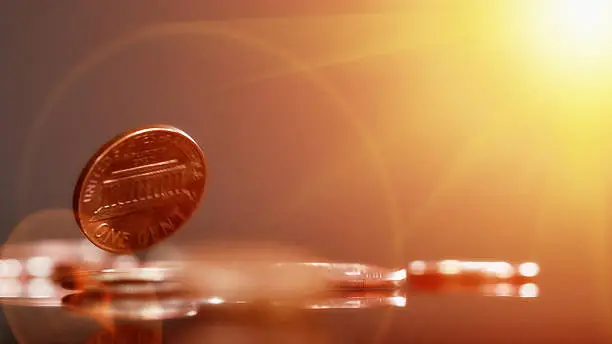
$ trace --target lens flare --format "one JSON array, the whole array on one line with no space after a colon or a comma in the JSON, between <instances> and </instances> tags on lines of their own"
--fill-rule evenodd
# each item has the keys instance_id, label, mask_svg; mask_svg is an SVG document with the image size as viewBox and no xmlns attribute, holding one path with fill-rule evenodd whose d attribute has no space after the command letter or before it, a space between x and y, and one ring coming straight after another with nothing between
<instances>
[{"instance_id":1,"label":"lens flare","mask_svg":"<svg viewBox=\"0 0 612 344\"><path fill-rule=\"evenodd\" d=\"M528 283L520 286L518 292L520 297L523 298L535 298L539 296L539 289L537 285L533 283Z\"/></svg>"},{"instance_id":2,"label":"lens flare","mask_svg":"<svg viewBox=\"0 0 612 344\"><path fill-rule=\"evenodd\" d=\"M37 256L29 258L26 262L26 270L29 275L34 277L41 278L46 278L52 275L54 265L53 261L50 257L44 256Z\"/></svg>"},{"instance_id":3,"label":"lens flare","mask_svg":"<svg viewBox=\"0 0 612 344\"><path fill-rule=\"evenodd\" d=\"M540 270L539 265L533 262L527 262L519 265L519 272L521 276L526 277L534 277L538 275Z\"/></svg>"},{"instance_id":4,"label":"lens flare","mask_svg":"<svg viewBox=\"0 0 612 344\"><path fill-rule=\"evenodd\" d=\"M441 274L448 275L454 275L459 274L461 269L460 262L456 260L445 260L440 262L438 267Z\"/></svg>"}]
</instances>

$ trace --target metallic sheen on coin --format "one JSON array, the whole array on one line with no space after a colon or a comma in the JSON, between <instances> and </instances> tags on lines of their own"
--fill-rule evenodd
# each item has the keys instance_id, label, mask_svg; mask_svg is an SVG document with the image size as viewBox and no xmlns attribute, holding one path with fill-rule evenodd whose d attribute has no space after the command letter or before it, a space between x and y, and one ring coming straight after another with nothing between
<instances>
[{"instance_id":1,"label":"metallic sheen on coin","mask_svg":"<svg viewBox=\"0 0 612 344\"><path fill-rule=\"evenodd\" d=\"M198 144L184 132L174 127L161 125L136 129L120 135L103 146L92 158L82 172L75 189L73 204L76 219L84 235L94 244L104 250L117 253L128 253L148 248L169 237L179 229L192 215L198 206L204 191L207 171L204 156Z\"/></svg>"}]
</instances>

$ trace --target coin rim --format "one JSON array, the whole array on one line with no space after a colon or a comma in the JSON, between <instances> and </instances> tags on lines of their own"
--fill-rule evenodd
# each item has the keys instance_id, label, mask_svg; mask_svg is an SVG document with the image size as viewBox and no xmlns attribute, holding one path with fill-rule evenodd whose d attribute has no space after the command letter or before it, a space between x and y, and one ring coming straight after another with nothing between
<instances>
[{"instance_id":1,"label":"coin rim","mask_svg":"<svg viewBox=\"0 0 612 344\"><path fill-rule=\"evenodd\" d=\"M82 278L87 282L111 283L115 283L127 280L152 283L165 281L169 279L172 280L176 280L179 273L179 271L175 269L159 267L134 267L136 268L124 269L106 269L87 271L73 275L73 278ZM152 272L153 278L149 277L152 275L145 273L148 271Z\"/></svg>"},{"instance_id":2,"label":"coin rim","mask_svg":"<svg viewBox=\"0 0 612 344\"><path fill-rule=\"evenodd\" d=\"M194 209L189 218L176 228L175 232L167 236L163 240L167 239L171 236L191 218L201 203L204 197L205 187L208 176L208 170L205 156L200 146L194 138L182 130L170 125L162 124L143 126L125 131L115 136L100 147L91 157L82 169L77 180L73 194L73 213L78 226L83 235L93 244L97 247L105 251L115 253L127 253L141 251L148 249L148 247L137 249L111 249L102 245L91 239L83 227L80 212L80 197L82 193L84 185L84 181L89 178L93 170L92 167L99 163L104 156L123 141L146 132L161 131L176 133L181 135L189 140L198 148L197 150L202 162L204 178L204 186L199 198L195 201Z\"/></svg>"}]
</instances>

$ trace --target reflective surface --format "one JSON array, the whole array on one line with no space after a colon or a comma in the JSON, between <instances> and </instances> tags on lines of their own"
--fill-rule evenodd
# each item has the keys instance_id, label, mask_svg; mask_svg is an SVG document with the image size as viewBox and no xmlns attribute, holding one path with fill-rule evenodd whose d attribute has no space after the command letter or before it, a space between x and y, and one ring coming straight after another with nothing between
<instances>
[{"instance_id":1,"label":"reflective surface","mask_svg":"<svg viewBox=\"0 0 612 344\"><path fill-rule=\"evenodd\" d=\"M539 287L534 283L515 285L507 283L468 285L438 280L436 287L429 283L412 284L410 288L392 291L386 290L331 292L299 300L268 300L264 302L247 302L213 297L196 300L180 295L143 294L135 295L113 295L96 292L71 293L53 292L41 287L39 280L19 281L1 280L1 290L5 291L1 298L11 328L22 343L42 343L44 338L54 337L57 342L77 343L102 342L111 338L117 343L130 343L137 339L139 343L194 343L203 336L212 336L208 342L225 343L231 339L243 344L272 337L272 342L304 340L304 330L309 333L306 338L335 342L343 327L358 323L361 327L343 335L354 340L374 339L376 335L387 336L391 334L377 331L402 331L404 326L414 327L414 323L401 325L402 319L420 322L417 311L424 312L421 318L431 317L426 308L441 304L432 301L440 299L452 305L468 301L476 306L503 307L520 312L529 312L538 307ZM20 285L21 294L6 292L16 285ZM213 334L225 328L232 328L232 334ZM45 324L33 324L34 317L39 317ZM507 299L505 307L500 301Z\"/></svg>"},{"instance_id":2,"label":"reflective surface","mask_svg":"<svg viewBox=\"0 0 612 344\"><path fill-rule=\"evenodd\" d=\"M427 298L446 299L451 304L471 299L474 305L490 303L486 299L506 299L521 312L537 307L541 293L539 285L539 266L532 262L513 264L505 262L486 262L450 260L409 263L407 269L390 269L368 264L300 261L295 253L288 255L287 247L271 246L192 243L182 249L182 260L161 260L162 255L169 259L169 254L156 254L158 261L150 258L143 262L135 257L117 256L93 269L78 252L84 247L69 241L43 241L26 244L6 244L0 264L6 267L0 279L0 299L11 331L21 343L43 343L45 338L53 337L58 342L101 342L108 340L121 343L138 342L196 343L202 335L212 335L208 342L224 343L230 340L249 343L254 339L278 342L301 340L333 341L335 327L371 319L355 333L355 339L363 337L357 332L370 327L370 335L386 336L398 325L392 325L404 318L414 320L413 303L427 302ZM72 269L66 269L65 257L48 248L55 246L73 249ZM232 334L210 334L227 327L232 328ZM294 282L302 279L319 279L319 282Z\"/></svg>"},{"instance_id":3,"label":"reflective surface","mask_svg":"<svg viewBox=\"0 0 612 344\"><path fill-rule=\"evenodd\" d=\"M455 338L476 338L478 342L528 341L555 338L560 342L572 342L581 337L599 341L606 336L605 328L597 321L583 323L587 332L573 333L574 327L558 328L547 325L547 321L568 313L551 314L552 307L560 307L558 292L566 289L567 285L551 284L548 271L535 262L469 261L450 259L435 261L415 260L406 264L406 268L389 269L370 264L304 260L308 256L289 247L269 245L192 242L188 245L174 245L180 256L163 246L144 260L134 256L112 256L92 261L87 259L87 246L82 242L55 240L3 245L0 261L0 299L7 321L7 328L22 343L44 343L47 337L57 338L56 343L112 340L127 343L131 341L175 343L198 343L204 336L211 343L267 341L273 343L290 341L398 343L419 333L427 336L427 340L446 341ZM436 330L441 326L448 327L449 332Z\"/></svg>"}]
</instances>

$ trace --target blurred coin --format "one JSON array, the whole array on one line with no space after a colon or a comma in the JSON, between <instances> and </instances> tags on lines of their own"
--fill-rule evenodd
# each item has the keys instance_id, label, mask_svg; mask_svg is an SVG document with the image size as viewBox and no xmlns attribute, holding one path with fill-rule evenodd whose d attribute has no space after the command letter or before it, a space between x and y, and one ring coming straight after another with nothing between
<instances>
[{"instance_id":1,"label":"blurred coin","mask_svg":"<svg viewBox=\"0 0 612 344\"><path fill-rule=\"evenodd\" d=\"M135 296L129 295L113 295L105 293L91 292L81 292L67 295L62 300L62 306L71 311L82 313L95 317L109 318L127 320L159 320L195 316L198 310L198 303L192 299L178 296L142 295Z\"/></svg>"},{"instance_id":2,"label":"blurred coin","mask_svg":"<svg viewBox=\"0 0 612 344\"><path fill-rule=\"evenodd\" d=\"M211 309L215 307L218 309L223 307L237 309L234 305L245 305L242 307L261 307L265 305L270 306L295 308L300 309L354 309L377 308L389 308L404 307L406 304L406 297L403 292L396 290L378 290L374 291L370 290L332 291L297 299L276 299L272 296L267 302L260 300L253 300L249 301L232 299L226 299L219 297L204 298L199 300L202 306Z\"/></svg>"},{"instance_id":3,"label":"blurred coin","mask_svg":"<svg viewBox=\"0 0 612 344\"><path fill-rule=\"evenodd\" d=\"M176 277L177 273L175 269L156 267L158 268L148 267L134 267L136 268L122 269L106 269L98 271L89 271L80 275L88 279L104 283L114 283L137 282L162 282Z\"/></svg>"},{"instance_id":4,"label":"blurred coin","mask_svg":"<svg viewBox=\"0 0 612 344\"><path fill-rule=\"evenodd\" d=\"M396 289L406 282L407 273L405 269L395 270L368 264L352 263L329 263L321 262L313 263L300 263L321 269L325 272L328 283L330 289Z\"/></svg>"},{"instance_id":5,"label":"blurred coin","mask_svg":"<svg viewBox=\"0 0 612 344\"><path fill-rule=\"evenodd\" d=\"M82 271L74 274L64 279L61 284L64 288L72 290L78 290L93 291L111 293L180 293L185 291L184 285L176 280L177 272L173 269L166 268L142 267L136 267L127 269L108 269L97 271Z\"/></svg>"},{"instance_id":6,"label":"blurred coin","mask_svg":"<svg viewBox=\"0 0 612 344\"><path fill-rule=\"evenodd\" d=\"M84 169L76 185L73 204L75 216L84 235L99 248L116 253L127 253L148 248L172 235L188 220L196 209L202 197L206 178L206 167L203 153L195 141L181 130L168 126L154 126L132 130L122 134L107 143L93 156Z\"/></svg>"}]
</instances>

